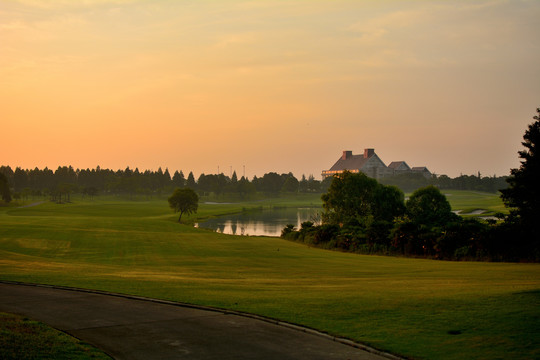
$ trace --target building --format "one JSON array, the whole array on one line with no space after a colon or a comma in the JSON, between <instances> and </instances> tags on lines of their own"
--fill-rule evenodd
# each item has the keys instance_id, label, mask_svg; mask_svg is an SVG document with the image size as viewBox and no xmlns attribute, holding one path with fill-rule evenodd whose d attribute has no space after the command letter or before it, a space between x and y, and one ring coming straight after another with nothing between
<instances>
[{"instance_id":1,"label":"building","mask_svg":"<svg viewBox=\"0 0 540 360\"><path fill-rule=\"evenodd\" d=\"M395 161L386 166L373 149L366 148L362 155L353 155L351 151L343 151L342 155L332 167L328 170L323 170L322 175L323 179L347 171L353 173L357 173L361 172L370 177L377 179L389 176L406 173L421 172L425 177L429 177L432 175L426 167L415 167L411 168L405 161Z\"/></svg>"},{"instance_id":2,"label":"building","mask_svg":"<svg viewBox=\"0 0 540 360\"><path fill-rule=\"evenodd\" d=\"M393 161L395 162L391 162L388 166L388 168L392 169L394 173L394 175L396 174L403 173L411 171L411 169L409 165L404 161Z\"/></svg>"},{"instance_id":3,"label":"building","mask_svg":"<svg viewBox=\"0 0 540 360\"><path fill-rule=\"evenodd\" d=\"M424 177L429 178L432 176L431 172L426 168L428 167L413 167L411 170L411 172L416 173L421 173Z\"/></svg>"}]
</instances>

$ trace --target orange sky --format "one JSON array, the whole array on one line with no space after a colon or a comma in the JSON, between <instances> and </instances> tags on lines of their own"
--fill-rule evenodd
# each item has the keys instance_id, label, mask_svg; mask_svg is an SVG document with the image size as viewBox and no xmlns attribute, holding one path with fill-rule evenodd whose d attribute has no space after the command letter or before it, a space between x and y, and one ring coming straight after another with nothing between
<instances>
[{"instance_id":1,"label":"orange sky","mask_svg":"<svg viewBox=\"0 0 540 360\"><path fill-rule=\"evenodd\" d=\"M260 1L26 0L14 1L0 0L0 130L2 142L0 164L27 168L68 165L78 168L125 168L181 170L197 174L236 171L241 176L244 164L249 177L272 171L320 176L321 170L331 167L345 149L361 154L366 147L374 148L384 162L404 160L411 166L427 166L432 172L454 176L462 174L507 175L511 167L518 167L523 134L540 104L540 2L536 0L438 1L303 0L291 1Z\"/></svg>"}]
</instances>

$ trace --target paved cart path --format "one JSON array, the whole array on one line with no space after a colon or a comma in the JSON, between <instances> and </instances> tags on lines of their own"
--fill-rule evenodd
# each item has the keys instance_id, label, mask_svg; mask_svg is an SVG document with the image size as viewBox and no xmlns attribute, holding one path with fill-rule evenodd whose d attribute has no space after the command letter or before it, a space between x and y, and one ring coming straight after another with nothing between
<instances>
[{"instance_id":1,"label":"paved cart path","mask_svg":"<svg viewBox=\"0 0 540 360\"><path fill-rule=\"evenodd\" d=\"M201 359L322 359L326 360L337 359L387 360L388 357L335 341L330 336L323 336L303 330L224 311L192 307L148 299L70 289L7 283L0 283L0 312L19 314L48 324L97 347L116 359Z\"/></svg>"}]
</instances>

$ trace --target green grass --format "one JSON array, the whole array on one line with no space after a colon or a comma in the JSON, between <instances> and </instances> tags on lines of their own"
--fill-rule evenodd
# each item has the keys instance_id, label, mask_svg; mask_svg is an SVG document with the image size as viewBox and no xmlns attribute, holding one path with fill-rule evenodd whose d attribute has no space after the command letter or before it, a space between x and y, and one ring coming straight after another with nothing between
<instances>
[{"instance_id":1,"label":"green grass","mask_svg":"<svg viewBox=\"0 0 540 360\"><path fill-rule=\"evenodd\" d=\"M111 359L110 357L91 346L78 340L64 333L54 329L44 324L12 314L0 313L0 358L6 360L48 359L63 360Z\"/></svg>"},{"instance_id":2,"label":"green grass","mask_svg":"<svg viewBox=\"0 0 540 360\"><path fill-rule=\"evenodd\" d=\"M166 200L135 202L104 199L63 205L47 203L34 207L18 209L0 209L0 279L62 285L112 291L244 311L309 326L332 334L349 338L395 353L420 359L533 359L540 356L540 264L452 262L390 257L367 256L316 249L276 238L231 236L211 232L176 223L177 216L168 208ZM198 216L207 217L226 212L242 211L242 208L316 204L317 197L311 197L236 204L200 205Z\"/></svg>"},{"instance_id":3,"label":"green grass","mask_svg":"<svg viewBox=\"0 0 540 360\"><path fill-rule=\"evenodd\" d=\"M498 212L506 213L508 212L501 199L499 194L488 193L484 192L465 191L455 190L443 190L442 192L445 194L452 207L452 211L461 210L460 214L465 215L465 216L469 213L479 210L485 211L477 216L491 216Z\"/></svg>"}]
</instances>

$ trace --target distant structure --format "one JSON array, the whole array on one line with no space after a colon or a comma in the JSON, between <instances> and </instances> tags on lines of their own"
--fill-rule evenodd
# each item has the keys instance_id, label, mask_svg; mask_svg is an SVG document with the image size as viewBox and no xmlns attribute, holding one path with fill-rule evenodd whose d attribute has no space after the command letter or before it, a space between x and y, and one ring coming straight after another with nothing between
<instances>
[{"instance_id":1,"label":"distant structure","mask_svg":"<svg viewBox=\"0 0 540 360\"><path fill-rule=\"evenodd\" d=\"M361 172L370 177L377 179L390 176L407 173L420 173L427 178L431 177L431 172L425 167L415 167L411 168L405 161L397 161L391 162L387 167L384 163L378 156L373 149L366 148L362 155L353 155L351 151L343 151L342 155L332 167L328 170L323 170L322 175L323 179L347 171L354 173L358 173Z\"/></svg>"}]
</instances>

